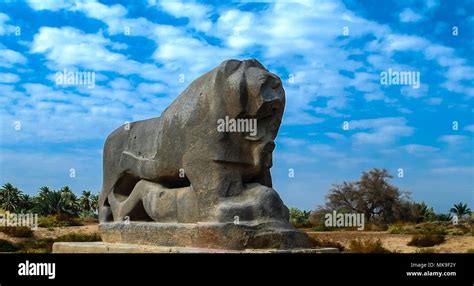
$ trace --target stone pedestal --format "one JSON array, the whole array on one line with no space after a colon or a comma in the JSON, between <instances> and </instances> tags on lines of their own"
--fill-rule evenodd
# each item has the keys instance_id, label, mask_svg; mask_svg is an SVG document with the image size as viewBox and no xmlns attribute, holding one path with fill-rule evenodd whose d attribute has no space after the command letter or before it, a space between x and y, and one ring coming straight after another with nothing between
<instances>
[{"instance_id":1,"label":"stone pedestal","mask_svg":"<svg viewBox=\"0 0 474 286\"><path fill-rule=\"evenodd\" d=\"M288 223L280 221L265 221L256 223L255 222L249 223L242 222L238 223L161 223L151 222L109 223L103 223L99 225L101 236L104 242L111 243L126 243L157 246L168 246L225 249L239 250L251 248L256 249L270 248L279 249L311 248L312 246L307 234L299 231Z\"/></svg>"},{"instance_id":2,"label":"stone pedestal","mask_svg":"<svg viewBox=\"0 0 474 286\"><path fill-rule=\"evenodd\" d=\"M330 253L339 253L338 248L317 248L295 249L258 249L234 250L215 249L186 247L176 247L156 246L132 244L111 243L99 242L58 242L53 245L53 253L246 253L250 254L255 253Z\"/></svg>"}]
</instances>

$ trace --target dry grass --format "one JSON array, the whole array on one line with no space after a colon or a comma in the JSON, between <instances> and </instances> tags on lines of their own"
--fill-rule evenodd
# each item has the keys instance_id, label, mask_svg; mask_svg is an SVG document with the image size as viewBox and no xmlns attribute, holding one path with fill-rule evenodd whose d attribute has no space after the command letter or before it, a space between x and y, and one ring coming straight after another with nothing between
<instances>
[{"instance_id":1,"label":"dry grass","mask_svg":"<svg viewBox=\"0 0 474 286\"><path fill-rule=\"evenodd\" d=\"M412 238L413 235L405 234L392 234L385 232L361 231L342 231L320 232L315 232L307 229L309 235L316 239L323 240L330 240L341 243L346 248L348 248L351 240L357 239L364 240L375 240L380 239L384 247L392 252L407 253L416 253L419 248L417 247L407 245ZM436 252L443 253L466 253L468 250L473 248L474 242L474 236L462 235L464 236L456 235L445 235L446 241L439 245L434 246L433 248Z\"/></svg>"}]
</instances>

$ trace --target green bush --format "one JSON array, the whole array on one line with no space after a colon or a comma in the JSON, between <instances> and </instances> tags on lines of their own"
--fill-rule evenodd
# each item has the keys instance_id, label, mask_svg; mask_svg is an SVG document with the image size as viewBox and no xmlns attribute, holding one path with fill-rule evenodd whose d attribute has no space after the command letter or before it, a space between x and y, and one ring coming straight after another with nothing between
<instances>
[{"instance_id":1,"label":"green bush","mask_svg":"<svg viewBox=\"0 0 474 286\"><path fill-rule=\"evenodd\" d=\"M336 228L328 227L323 223L322 223L318 225L317 225L312 228L313 231L334 231L335 229Z\"/></svg>"},{"instance_id":2,"label":"green bush","mask_svg":"<svg viewBox=\"0 0 474 286\"><path fill-rule=\"evenodd\" d=\"M0 239L0 252L15 252L18 248L12 243L6 240Z\"/></svg>"},{"instance_id":3,"label":"green bush","mask_svg":"<svg viewBox=\"0 0 474 286\"><path fill-rule=\"evenodd\" d=\"M474 253L474 248L471 248L467 250L467 253Z\"/></svg>"},{"instance_id":4,"label":"green bush","mask_svg":"<svg viewBox=\"0 0 474 286\"><path fill-rule=\"evenodd\" d=\"M36 254L39 253L51 253L51 249L49 252L47 248L24 248L17 251L15 252L18 253Z\"/></svg>"},{"instance_id":5,"label":"green bush","mask_svg":"<svg viewBox=\"0 0 474 286\"><path fill-rule=\"evenodd\" d=\"M86 234L84 233L71 233L69 234L63 235L59 237L54 241L59 242L88 242L101 241L101 236L97 233Z\"/></svg>"},{"instance_id":6,"label":"green bush","mask_svg":"<svg viewBox=\"0 0 474 286\"><path fill-rule=\"evenodd\" d=\"M377 241L369 240L363 241L359 239L355 239L357 240L351 240L349 244L348 251L352 253L390 253L389 249L384 248L382 243L380 239L375 240Z\"/></svg>"},{"instance_id":7,"label":"green bush","mask_svg":"<svg viewBox=\"0 0 474 286\"><path fill-rule=\"evenodd\" d=\"M0 232L2 232L9 236L13 237L22 238L32 237L33 236L33 232L31 229L31 228L23 226L18 227L6 226L0 226Z\"/></svg>"},{"instance_id":8,"label":"green bush","mask_svg":"<svg viewBox=\"0 0 474 286\"><path fill-rule=\"evenodd\" d=\"M52 246L55 241L54 239L50 238L47 238L43 239L33 239L27 240L17 244L17 245L19 249L17 252L22 253L48 253L52 252Z\"/></svg>"},{"instance_id":9,"label":"green bush","mask_svg":"<svg viewBox=\"0 0 474 286\"><path fill-rule=\"evenodd\" d=\"M439 252L435 249L433 248L420 248L422 249L418 249L417 248L416 253L424 254L422 253L437 253Z\"/></svg>"},{"instance_id":10,"label":"green bush","mask_svg":"<svg viewBox=\"0 0 474 286\"><path fill-rule=\"evenodd\" d=\"M92 211L88 211L84 212L81 212L79 215L80 222L81 222L84 224L91 224L98 223L98 215Z\"/></svg>"},{"instance_id":11,"label":"green bush","mask_svg":"<svg viewBox=\"0 0 474 286\"><path fill-rule=\"evenodd\" d=\"M48 216L43 216L39 217L39 227L58 227L77 226L81 226L83 225L78 218L69 216L67 215L50 215Z\"/></svg>"},{"instance_id":12,"label":"green bush","mask_svg":"<svg viewBox=\"0 0 474 286\"><path fill-rule=\"evenodd\" d=\"M395 234L434 234L443 235L447 234L447 229L450 227L449 224L433 223L411 224L398 223L388 226L388 233Z\"/></svg>"},{"instance_id":13,"label":"green bush","mask_svg":"<svg viewBox=\"0 0 474 286\"><path fill-rule=\"evenodd\" d=\"M292 223L295 227L299 228L303 228L310 227L312 226L310 222L309 221L310 211L301 210L297 208L291 208L289 209L290 219L290 223Z\"/></svg>"},{"instance_id":14,"label":"green bush","mask_svg":"<svg viewBox=\"0 0 474 286\"><path fill-rule=\"evenodd\" d=\"M396 224L389 225L387 232L391 234L411 234L413 231L414 226L411 224L396 223Z\"/></svg>"},{"instance_id":15,"label":"green bush","mask_svg":"<svg viewBox=\"0 0 474 286\"><path fill-rule=\"evenodd\" d=\"M445 242L445 237L444 235L436 234L423 234L419 235L414 235L411 240L407 245L409 246L424 247L431 247L442 243Z\"/></svg>"}]
</instances>

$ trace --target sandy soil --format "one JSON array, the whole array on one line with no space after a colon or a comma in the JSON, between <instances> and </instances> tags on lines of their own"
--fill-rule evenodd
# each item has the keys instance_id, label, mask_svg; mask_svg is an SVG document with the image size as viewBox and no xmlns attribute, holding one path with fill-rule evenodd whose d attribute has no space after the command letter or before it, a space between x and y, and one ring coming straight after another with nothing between
<instances>
[{"instance_id":1,"label":"sandy soil","mask_svg":"<svg viewBox=\"0 0 474 286\"><path fill-rule=\"evenodd\" d=\"M315 232L310 229L305 230L311 236L320 239L327 239L336 241L347 247L352 239L357 239L366 240L371 239L375 240L380 238L384 247L393 252L406 253L415 253L419 248L406 245L411 239L412 235L398 234L391 234L384 232L362 231L341 231L319 232ZM468 249L474 249L474 236L460 236L446 235L446 240L443 244L432 247L439 253L466 253ZM76 232L87 233L91 233L98 232L98 224L92 224L83 226L67 227L41 228L34 230L34 238L55 238L65 234ZM0 232L0 239L5 239L17 243L25 239L19 238L12 238Z\"/></svg>"},{"instance_id":2,"label":"sandy soil","mask_svg":"<svg viewBox=\"0 0 474 286\"><path fill-rule=\"evenodd\" d=\"M412 235L398 234L391 234L384 232L358 231L339 231L321 232L307 231L307 233L313 237L320 239L328 239L336 241L347 247L348 247L350 241L354 239L359 239L364 240L371 239L375 240L379 238L382 242L384 247L393 252L406 253L415 253L418 248L417 247L407 246L407 244L411 239ZM466 253L468 249L474 249L474 236L460 236L446 235L446 242L436 246L431 247L440 253Z\"/></svg>"},{"instance_id":3,"label":"sandy soil","mask_svg":"<svg viewBox=\"0 0 474 286\"><path fill-rule=\"evenodd\" d=\"M78 226L62 227L46 228L38 227L34 232L34 238L56 238L63 235L70 233L86 233L90 234L91 233L98 232L98 224L92 224L90 225ZM4 239L16 243L25 240L25 238L16 238L8 236L0 231L0 239Z\"/></svg>"}]
</instances>

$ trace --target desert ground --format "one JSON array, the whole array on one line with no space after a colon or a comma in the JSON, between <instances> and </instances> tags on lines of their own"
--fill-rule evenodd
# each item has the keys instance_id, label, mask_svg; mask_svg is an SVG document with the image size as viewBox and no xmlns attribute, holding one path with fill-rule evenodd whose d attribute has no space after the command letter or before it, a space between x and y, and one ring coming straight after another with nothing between
<instances>
[{"instance_id":1,"label":"desert ground","mask_svg":"<svg viewBox=\"0 0 474 286\"><path fill-rule=\"evenodd\" d=\"M384 247L392 252L405 253L414 253L421 248L409 246L406 245L414 235L406 234L391 234L384 231L339 231L317 232L307 229L306 232L312 237L320 239L329 239L340 243L347 248L350 241L355 239L368 240L370 239L375 240L380 239L382 242ZM446 242L429 248L433 249L439 253L466 253L470 249L474 249L474 236L458 235L446 235Z\"/></svg>"},{"instance_id":2,"label":"desert ground","mask_svg":"<svg viewBox=\"0 0 474 286\"><path fill-rule=\"evenodd\" d=\"M380 239L384 247L392 252L401 253L416 253L420 248L407 245L413 235L407 234L391 234L385 231L332 231L318 232L311 229L302 229L312 237L321 240L329 240L340 243L347 249L351 240L357 239L364 240L375 240ZM34 230L34 239L38 239L56 238L60 236L73 233L92 234L98 232L98 224L90 224L82 226L56 227L44 228L40 227ZM446 241L442 244L431 247L436 253L465 253L474 248L474 236L462 235L446 235ZM11 237L1 232L0 232L0 238L15 243L19 243L27 239Z\"/></svg>"}]
</instances>

